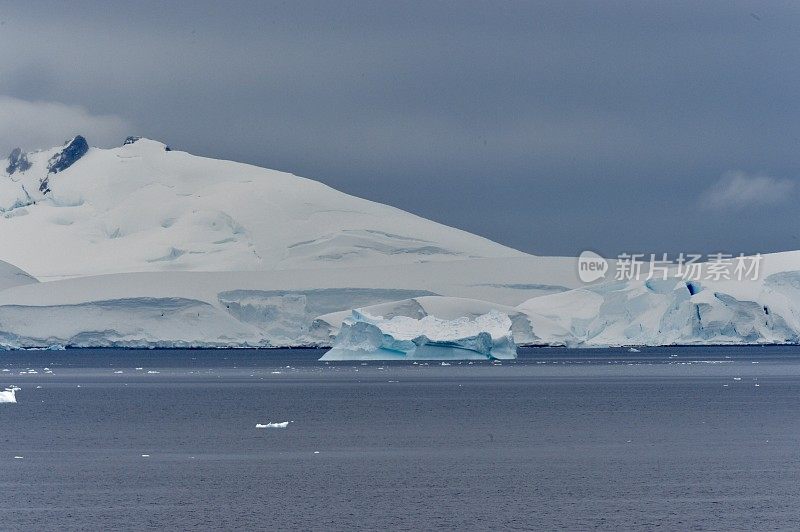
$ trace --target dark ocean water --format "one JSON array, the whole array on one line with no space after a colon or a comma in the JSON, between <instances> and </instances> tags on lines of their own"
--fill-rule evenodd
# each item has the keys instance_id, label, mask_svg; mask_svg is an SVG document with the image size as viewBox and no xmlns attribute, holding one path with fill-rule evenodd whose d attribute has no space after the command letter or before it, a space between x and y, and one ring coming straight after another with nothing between
<instances>
[{"instance_id":1,"label":"dark ocean water","mask_svg":"<svg viewBox=\"0 0 800 532\"><path fill-rule=\"evenodd\" d=\"M525 350L517 362L412 365L408 363L319 363L320 350L123 351L83 350L0 353L1 387L18 384L17 404L0 404L0 530L141 529L411 529L695 529L800 529L800 348L766 347L762 348L683 348L603 351ZM291 421L287 428L256 429L256 423Z\"/></svg>"}]
</instances>

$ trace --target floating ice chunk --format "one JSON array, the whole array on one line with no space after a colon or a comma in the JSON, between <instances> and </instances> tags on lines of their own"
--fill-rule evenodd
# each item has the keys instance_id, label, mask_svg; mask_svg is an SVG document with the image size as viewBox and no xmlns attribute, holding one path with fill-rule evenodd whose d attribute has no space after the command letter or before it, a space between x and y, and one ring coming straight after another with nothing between
<instances>
[{"instance_id":1,"label":"floating ice chunk","mask_svg":"<svg viewBox=\"0 0 800 532\"><path fill-rule=\"evenodd\" d=\"M494 310L474 318L464 317L451 320L439 319L431 315L418 319L402 316L395 316L390 319L373 316L359 310L353 310L352 315L343 322L332 348L320 360L396 360L409 359L413 360L516 359L516 347L511 332L512 322L507 315Z\"/></svg>"},{"instance_id":2,"label":"floating ice chunk","mask_svg":"<svg viewBox=\"0 0 800 532\"><path fill-rule=\"evenodd\" d=\"M124 372L120 370L116 370L118 371L114 371L114 374L121 374Z\"/></svg>"},{"instance_id":3,"label":"floating ice chunk","mask_svg":"<svg viewBox=\"0 0 800 532\"><path fill-rule=\"evenodd\" d=\"M147 371L147 374L157 374L161 373L158 371L151 370Z\"/></svg>"},{"instance_id":4,"label":"floating ice chunk","mask_svg":"<svg viewBox=\"0 0 800 532\"><path fill-rule=\"evenodd\" d=\"M629 352L633 352L636 353L640 352L640 350L636 348L632 347L630 349L629 347Z\"/></svg>"},{"instance_id":5,"label":"floating ice chunk","mask_svg":"<svg viewBox=\"0 0 800 532\"><path fill-rule=\"evenodd\" d=\"M149 458L151 456L148 454L142 454L141 457L145 458Z\"/></svg>"},{"instance_id":6,"label":"floating ice chunk","mask_svg":"<svg viewBox=\"0 0 800 532\"><path fill-rule=\"evenodd\" d=\"M5 403L17 403L15 395L16 391L20 390L20 388L15 386L7 387L4 391L0 391L0 404Z\"/></svg>"},{"instance_id":7,"label":"floating ice chunk","mask_svg":"<svg viewBox=\"0 0 800 532\"><path fill-rule=\"evenodd\" d=\"M14 456L14 459L24 459L24 457L22 456Z\"/></svg>"},{"instance_id":8,"label":"floating ice chunk","mask_svg":"<svg viewBox=\"0 0 800 532\"><path fill-rule=\"evenodd\" d=\"M255 428L287 428L290 422L291 421L285 421L283 422L270 422L266 424L261 424L257 423Z\"/></svg>"}]
</instances>

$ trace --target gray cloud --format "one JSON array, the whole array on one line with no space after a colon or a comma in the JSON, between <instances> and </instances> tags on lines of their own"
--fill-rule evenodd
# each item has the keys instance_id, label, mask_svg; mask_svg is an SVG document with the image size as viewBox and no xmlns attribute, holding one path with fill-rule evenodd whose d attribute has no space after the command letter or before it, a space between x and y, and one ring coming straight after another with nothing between
<instances>
[{"instance_id":1,"label":"gray cloud","mask_svg":"<svg viewBox=\"0 0 800 532\"><path fill-rule=\"evenodd\" d=\"M75 135L76 131L83 132L93 139L95 145L106 146L117 144L122 135L131 128L130 123L115 115L92 115L85 109L76 105L66 105L58 102L28 101L0 95L0 138L3 142L2 153L8 153L13 147L21 147L27 150L54 146Z\"/></svg>"},{"instance_id":2,"label":"gray cloud","mask_svg":"<svg viewBox=\"0 0 800 532\"><path fill-rule=\"evenodd\" d=\"M7 97L79 106L92 116L116 116L133 126L125 133L150 136L195 153L245 161L318 179L347 192L388 203L534 253L571 255L590 248L606 253L722 249L750 252L800 247L793 230L799 220L793 209L778 204L768 217L749 219L697 208L697 196L730 168L776 176L797 175L800 115L797 104L800 5L790 2L749 3L678 1L660 4L632 2L461 2L118 2L111 9L106 2L0 3L0 92ZM0 145L20 145L13 130L2 130ZM94 144L107 142L84 132Z\"/></svg>"}]
</instances>

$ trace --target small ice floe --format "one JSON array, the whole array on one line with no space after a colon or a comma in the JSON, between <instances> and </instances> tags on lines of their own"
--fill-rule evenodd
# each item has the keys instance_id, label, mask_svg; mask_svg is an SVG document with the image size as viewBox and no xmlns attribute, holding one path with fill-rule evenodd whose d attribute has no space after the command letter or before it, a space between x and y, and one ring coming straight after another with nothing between
<instances>
[{"instance_id":1,"label":"small ice floe","mask_svg":"<svg viewBox=\"0 0 800 532\"><path fill-rule=\"evenodd\" d=\"M318 451L314 451L313 455L314 454L320 454L320 452Z\"/></svg>"},{"instance_id":2,"label":"small ice floe","mask_svg":"<svg viewBox=\"0 0 800 532\"><path fill-rule=\"evenodd\" d=\"M736 381L740 381L743 379L740 377L734 377L733 380Z\"/></svg>"},{"instance_id":3,"label":"small ice floe","mask_svg":"<svg viewBox=\"0 0 800 532\"><path fill-rule=\"evenodd\" d=\"M445 362L441 362L441 366L449 366L452 364Z\"/></svg>"},{"instance_id":4,"label":"small ice floe","mask_svg":"<svg viewBox=\"0 0 800 532\"><path fill-rule=\"evenodd\" d=\"M42 387L41 385L37 385L35 388L36 389L41 389Z\"/></svg>"},{"instance_id":5,"label":"small ice floe","mask_svg":"<svg viewBox=\"0 0 800 532\"><path fill-rule=\"evenodd\" d=\"M760 384L757 383L753 386L757 387L760 387Z\"/></svg>"},{"instance_id":6,"label":"small ice floe","mask_svg":"<svg viewBox=\"0 0 800 532\"><path fill-rule=\"evenodd\" d=\"M24 457L22 456L14 456L14 459L24 459Z\"/></svg>"},{"instance_id":7,"label":"small ice floe","mask_svg":"<svg viewBox=\"0 0 800 532\"><path fill-rule=\"evenodd\" d=\"M114 370L114 374L123 374L123 371L119 370L115 371Z\"/></svg>"},{"instance_id":8,"label":"small ice floe","mask_svg":"<svg viewBox=\"0 0 800 532\"><path fill-rule=\"evenodd\" d=\"M145 458L149 458L151 456L148 454L142 454L141 457Z\"/></svg>"},{"instance_id":9,"label":"small ice floe","mask_svg":"<svg viewBox=\"0 0 800 532\"><path fill-rule=\"evenodd\" d=\"M636 348L632 347L630 349L629 347L629 352L633 352L635 353L640 352L640 350Z\"/></svg>"},{"instance_id":10,"label":"small ice floe","mask_svg":"<svg viewBox=\"0 0 800 532\"><path fill-rule=\"evenodd\" d=\"M290 422L291 421L285 421L283 422L270 422L266 424L261 424L257 423L255 428L287 428Z\"/></svg>"},{"instance_id":11,"label":"small ice floe","mask_svg":"<svg viewBox=\"0 0 800 532\"><path fill-rule=\"evenodd\" d=\"M2 369L2 372L10 372L10 370L6 368Z\"/></svg>"},{"instance_id":12,"label":"small ice floe","mask_svg":"<svg viewBox=\"0 0 800 532\"><path fill-rule=\"evenodd\" d=\"M0 404L5 403L17 403L15 395L16 391L20 390L20 388L15 386L11 386L0 392Z\"/></svg>"},{"instance_id":13,"label":"small ice floe","mask_svg":"<svg viewBox=\"0 0 800 532\"><path fill-rule=\"evenodd\" d=\"M280 371L272 371L271 374L282 374L282 372Z\"/></svg>"},{"instance_id":14,"label":"small ice floe","mask_svg":"<svg viewBox=\"0 0 800 532\"><path fill-rule=\"evenodd\" d=\"M143 367L136 367L135 370L139 371L143 370Z\"/></svg>"},{"instance_id":15,"label":"small ice floe","mask_svg":"<svg viewBox=\"0 0 800 532\"><path fill-rule=\"evenodd\" d=\"M153 370L149 370L148 372L147 370L147 374L158 374L161 372Z\"/></svg>"}]
</instances>

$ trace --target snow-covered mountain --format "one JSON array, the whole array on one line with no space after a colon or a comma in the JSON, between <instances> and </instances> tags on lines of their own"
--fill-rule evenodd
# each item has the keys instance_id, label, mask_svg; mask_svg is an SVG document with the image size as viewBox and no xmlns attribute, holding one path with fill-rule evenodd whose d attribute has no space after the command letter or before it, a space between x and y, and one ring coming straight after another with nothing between
<instances>
[{"instance_id":1,"label":"snow-covered mountain","mask_svg":"<svg viewBox=\"0 0 800 532\"><path fill-rule=\"evenodd\" d=\"M399 209L344 194L318 182L285 173L234 162L210 159L172 150L162 143L142 138L128 138L121 147L106 149L91 148L83 137L77 136L59 147L27 153L15 149L0 168L0 258L40 278L167 270L228 271L374 266L479 258L524 257L528 255L478 236L415 216Z\"/></svg>"},{"instance_id":2,"label":"snow-covered mountain","mask_svg":"<svg viewBox=\"0 0 800 532\"><path fill-rule=\"evenodd\" d=\"M30 153L14 150L0 170L0 262L0 295L0 347L93 346L162 347L331 345L345 317L360 308L373 317L461 321L496 312L507 315L514 343L581 346L758 343L800 343L800 251L765 255L759 278L750 281L706 280L687 282L681 279L600 282L586 286L578 280L576 258L531 256L471 234L427 220L394 208L346 195L312 180L247 165L192 156L147 139L130 139L117 149L93 149L79 136L58 148Z\"/></svg>"}]
</instances>

